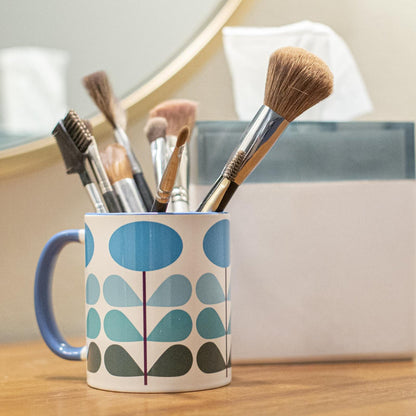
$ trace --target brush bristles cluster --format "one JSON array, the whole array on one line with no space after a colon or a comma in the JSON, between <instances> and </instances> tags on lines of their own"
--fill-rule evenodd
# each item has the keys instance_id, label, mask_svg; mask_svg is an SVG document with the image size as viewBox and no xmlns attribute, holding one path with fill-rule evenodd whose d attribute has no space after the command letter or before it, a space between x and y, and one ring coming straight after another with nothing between
<instances>
[{"instance_id":1,"label":"brush bristles cluster","mask_svg":"<svg viewBox=\"0 0 416 416\"><path fill-rule=\"evenodd\" d=\"M311 107L326 98L331 94L333 86L333 75L326 64L319 58L313 54L301 48L291 47L286 47L277 50L271 55L269 63L265 92L264 103L275 112L290 122Z\"/></svg>"},{"instance_id":2,"label":"brush bristles cluster","mask_svg":"<svg viewBox=\"0 0 416 416\"><path fill-rule=\"evenodd\" d=\"M244 160L246 154L243 150L239 150L225 167L223 176L233 182L238 173L241 167Z\"/></svg>"},{"instance_id":3,"label":"brush bristles cluster","mask_svg":"<svg viewBox=\"0 0 416 416\"><path fill-rule=\"evenodd\" d=\"M109 179L112 184L122 179L129 178L133 178L132 174L131 167L125 148L119 144L115 143L107 146L104 152L100 152L101 158L105 169Z\"/></svg>"},{"instance_id":4,"label":"brush bristles cluster","mask_svg":"<svg viewBox=\"0 0 416 416\"><path fill-rule=\"evenodd\" d=\"M149 114L151 118L158 117L164 117L167 121L167 127L166 134L169 135L177 136L181 128L186 125L189 127L190 131L192 131L195 122L197 106L196 102L190 100L180 99L170 100L161 103L150 111Z\"/></svg>"},{"instance_id":5,"label":"brush bristles cluster","mask_svg":"<svg viewBox=\"0 0 416 416\"><path fill-rule=\"evenodd\" d=\"M112 88L106 73L103 71L97 71L83 78L83 84L86 89L97 106L109 122L115 128L117 124L117 114L118 116L117 102L114 96Z\"/></svg>"},{"instance_id":6,"label":"brush bristles cluster","mask_svg":"<svg viewBox=\"0 0 416 416\"><path fill-rule=\"evenodd\" d=\"M91 143L93 138L90 131L85 124L74 110L70 110L63 120L63 123L68 133L81 153L85 153Z\"/></svg>"},{"instance_id":7,"label":"brush bristles cluster","mask_svg":"<svg viewBox=\"0 0 416 416\"><path fill-rule=\"evenodd\" d=\"M190 131L188 126L183 126L179 132L176 144L176 147L179 148L185 144L188 139L189 135L190 135Z\"/></svg>"},{"instance_id":8,"label":"brush bristles cluster","mask_svg":"<svg viewBox=\"0 0 416 416\"><path fill-rule=\"evenodd\" d=\"M150 143L159 138L165 138L166 136L167 126L168 124L166 118L162 117L154 117L149 119L145 126L144 131L149 142Z\"/></svg>"}]
</instances>

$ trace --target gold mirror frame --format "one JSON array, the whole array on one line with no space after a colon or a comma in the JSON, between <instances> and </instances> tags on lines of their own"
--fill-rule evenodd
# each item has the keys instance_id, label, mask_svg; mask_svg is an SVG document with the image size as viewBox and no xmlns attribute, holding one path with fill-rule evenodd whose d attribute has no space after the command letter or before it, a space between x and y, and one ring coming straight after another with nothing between
<instances>
[{"instance_id":1,"label":"gold mirror frame","mask_svg":"<svg viewBox=\"0 0 416 416\"><path fill-rule=\"evenodd\" d=\"M176 75L202 51L227 22L242 2L242 0L227 0L216 15L186 48L165 67L151 79L121 101L122 106L127 110L129 116L140 114L144 110L143 102L150 97ZM0 151L0 178L15 174L28 172L27 171L41 166L57 157L59 153L53 137L49 136L18 146ZM102 115L98 114L90 120L94 128L94 134L100 135L110 131L109 126Z\"/></svg>"}]
</instances>

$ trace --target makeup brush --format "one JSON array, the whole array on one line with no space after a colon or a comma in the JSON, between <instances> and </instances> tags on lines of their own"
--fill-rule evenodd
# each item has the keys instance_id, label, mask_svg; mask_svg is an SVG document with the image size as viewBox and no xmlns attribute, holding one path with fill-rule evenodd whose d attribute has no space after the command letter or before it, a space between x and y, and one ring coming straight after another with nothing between
<instances>
[{"instance_id":1,"label":"makeup brush","mask_svg":"<svg viewBox=\"0 0 416 416\"><path fill-rule=\"evenodd\" d=\"M126 123L126 117L125 112L114 95L112 88L106 73L103 71L97 71L83 78L83 84L84 86L95 103L113 127L114 135L117 142L125 147L132 169L133 177L147 210L150 210L153 202L153 196L145 179L140 165L131 147L130 141L125 131Z\"/></svg>"},{"instance_id":2,"label":"makeup brush","mask_svg":"<svg viewBox=\"0 0 416 416\"><path fill-rule=\"evenodd\" d=\"M172 153L161 181L158 187L155 199L152 208L152 212L165 212L167 208L172 189L173 189L179 166L181 162L181 158L187 141L191 132L188 127L184 126L179 132L175 147Z\"/></svg>"},{"instance_id":3,"label":"makeup brush","mask_svg":"<svg viewBox=\"0 0 416 416\"><path fill-rule=\"evenodd\" d=\"M186 125L188 126L191 134L195 123L197 103L191 100L179 99L165 101L152 109L149 114L151 118L158 117L165 117L168 123L166 132L167 152L167 159L176 145L177 136L181 128ZM184 212L189 211L189 199L188 195L189 181L189 165L187 145L183 151L182 160L171 197L173 212Z\"/></svg>"},{"instance_id":4,"label":"makeup brush","mask_svg":"<svg viewBox=\"0 0 416 416\"><path fill-rule=\"evenodd\" d=\"M122 212L122 209L119 203L116 195L110 183L101 160L95 139L75 111L70 110L63 121L64 126L72 139L74 143L81 153L84 153L88 159L106 204L109 212Z\"/></svg>"},{"instance_id":5,"label":"makeup brush","mask_svg":"<svg viewBox=\"0 0 416 416\"><path fill-rule=\"evenodd\" d=\"M166 167L167 160L166 159L167 152L166 139L167 120L163 117L155 117L149 119L146 124L144 130L145 133L150 145L151 152L156 184L160 183L164 172Z\"/></svg>"},{"instance_id":6,"label":"makeup brush","mask_svg":"<svg viewBox=\"0 0 416 416\"><path fill-rule=\"evenodd\" d=\"M101 152L101 158L109 179L114 189L125 212L145 212L146 210L139 194L133 178L130 163L124 146L116 143L107 146L104 152Z\"/></svg>"},{"instance_id":7,"label":"makeup brush","mask_svg":"<svg viewBox=\"0 0 416 416\"><path fill-rule=\"evenodd\" d=\"M62 120L61 119L55 127L52 133L56 140L64 161L66 168L66 173L71 174L78 173L82 183L87 192L96 212L101 213L108 212L101 198L101 196L95 184L91 179L85 167L85 154L81 153L66 130Z\"/></svg>"},{"instance_id":8,"label":"makeup brush","mask_svg":"<svg viewBox=\"0 0 416 416\"><path fill-rule=\"evenodd\" d=\"M224 169L221 174L200 206L197 211L201 212L210 211L212 207L218 212L223 211L231 197L238 187L256 167L273 145L291 121L308 109L330 95L333 87L333 76L326 64L320 58L301 48L286 47L276 50L270 57L265 91L264 102L244 133L240 144L231 155L230 160L240 151L245 151L244 160L233 180L226 184L224 193ZM222 192L218 193L218 188L222 188Z\"/></svg>"}]
</instances>

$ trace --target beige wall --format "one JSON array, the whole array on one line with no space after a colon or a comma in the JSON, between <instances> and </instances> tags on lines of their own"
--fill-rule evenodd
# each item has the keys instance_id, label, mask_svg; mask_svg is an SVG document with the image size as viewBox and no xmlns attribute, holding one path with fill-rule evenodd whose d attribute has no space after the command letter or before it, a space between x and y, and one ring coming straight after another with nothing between
<instances>
[{"instance_id":1,"label":"beige wall","mask_svg":"<svg viewBox=\"0 0 416 416\"><path fill-rule=\"evenodd\" d=\"M414 120L416 112L416 87L414 81L416 70L416 50L413 44L416 37L416 3L412 0L397 0L393 2L385 0L265 0L251 1L243 0L243 5L231 21L230 25L276 26L306 19L327 24L339 33L349 45L358 63L374 104L375 112L365 118L373 120ZM76 177L65 176L62 160L57 159L38 169L0 180L1 209L0 224L1 239L0 246L0 342L39 338L34 314L33 299L34 273L38 256L48 238L62 229L82 227L83 221L82 215L90 209L89 202ZM199 119L232 119L236 117L234 113L230 78L221 46L221 39L219 35L199 58L193 61L174 81L145 103L144 109L149 108L159 100L177 97L195 99L200 102ZM57 276L54 293L58 323L66 336L83 334L84 306L83 247L74 244L66 249L57 266ZM146 118L144 114L136 114L136 118L129 126L130 137L134 139L137 154L148 161L144 164L150 178L149 148L141 132ZM100 145L106 144L109 138L100 140Z\"/></svg>"}]
</instances>

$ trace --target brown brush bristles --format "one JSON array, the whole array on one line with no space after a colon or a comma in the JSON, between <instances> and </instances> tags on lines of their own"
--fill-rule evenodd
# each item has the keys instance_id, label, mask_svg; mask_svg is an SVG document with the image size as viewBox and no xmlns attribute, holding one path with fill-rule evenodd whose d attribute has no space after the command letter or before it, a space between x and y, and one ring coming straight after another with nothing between
<instances>
[{"instance_id":1,"label":"brown brush bristles","mask_svg":"<svg viewBox=\"0 0 416 416\"><path fill-rule=\"evenodd\" d=\"M185 127L182 127L178 134L178 137L176 143L176 147L179 148L185 144L189 137L190 133L189 127L187 126L183 126Z\"/></svg>"},{"instance_id":2,"label":"brown brush bristles","mask_svg":"<svg viewBox=\"0 0 416 416\"><path fill-rule=\"evenodd\" d=\"M125 148L121 145L117 143L114 143L107 146L104 151L100 153L103 164L109 179L112 184L117 181L127 178L133 178L130 164Z\"/></svg>"},{"instance_id":3,"label":"brown brush bristles","mask_svg":"<svg viewBox=\"0 0 416 416\"><path fill-rule=\"evenodd\" d=\"M83 84L91 97L99 109L114 128L123 124L123 117L120 110L120 107L115 97L109 80L105 71L98 71L83 77Z\"/></svg>"},{"instance_id":4,"label":"brown brush bristles","mask_svg":"<svg viewBox=\"0 0 416 416\"><path fill-rule=\"evenodd\" d=\"M275 112L290 122L311 107L326 98L331 94L333 86L333 75L326 64L319 58L313 54L301 48L291 47L285 47L277 50L271 55L269 63L265 92L264 103Z\"/></svg>"},{"instance_id":5,"label":"brown brush bristles","mask_svg":"<svg viewBox=\"0 0 416 416\"><path fill-rule=\"evenodd\" d=\"M149 142L150 143L159 138L165 138L166 136L167 124L167 120L163 117L153 117L148 120L145 126L144 131Z\"/></svg>"},{"instance_id":6,"label":"brown brush bristles","mask_svg":"<svg viewBox=\"0 0 416 416\"><path fill-rule=\"evenodd\" d=\"M176 99L162 102L151 110L149 114L151 118L158 117L163 117L166 119L168 124L166 133L169 135L177 136L181 128L186 125L189 127L190 131L192 131L195 122L197 106L197 102L184 99Z\"/></svg>"}]
</instances>

